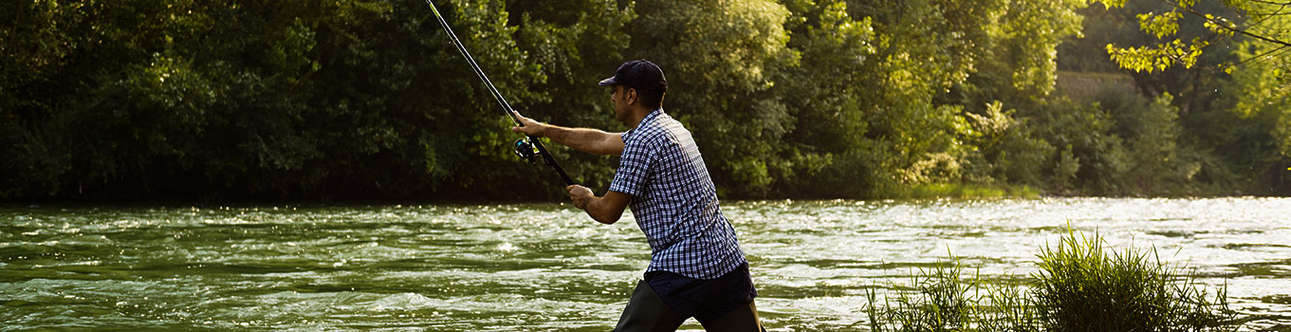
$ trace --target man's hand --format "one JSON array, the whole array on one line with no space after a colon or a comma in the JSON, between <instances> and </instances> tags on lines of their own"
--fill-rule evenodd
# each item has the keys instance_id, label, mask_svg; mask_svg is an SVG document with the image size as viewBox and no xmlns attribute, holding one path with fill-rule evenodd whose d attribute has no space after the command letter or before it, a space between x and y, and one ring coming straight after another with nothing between
<instances>
[{"instance_id":1,"label":"man's hand","mask_svg":"<svg viewBox=\"0 0 1291 332\"><path fill-rule=\"evenodd\" d=\"M632 199L629 195L613 191L607 191L603 197L596 197L589 188L579 185L571 185L566 187L572 201L575 206L587 212L587 214L597 221L604 224L612 224L619 220L624 210Z\"/></svg>"},{"instance_id":2,"label":"man's hand","mask_svg":"<svg viewBox=\"0 0 1291 332\"><path fill-rule=\"evenodd\" d=\"M593 193L589 188L579 185L570 185L566 188L574 205L579 208L586 210L588 205L595 197Z\"/></svg>"},{"instance_id":3,"label":"man's hand","mask_svg":"<svg viewBox=\"0 0 1291 332\"><path fill-rule=\"evenodd\" d=\"M513 126L511 131L525 134L525 135L541 137L545 136L545 132L548 126L547 124L535 121L529 118L523 116L518 113L513 113L521 123L524 126Z\"/></svg>"}]
</instances>

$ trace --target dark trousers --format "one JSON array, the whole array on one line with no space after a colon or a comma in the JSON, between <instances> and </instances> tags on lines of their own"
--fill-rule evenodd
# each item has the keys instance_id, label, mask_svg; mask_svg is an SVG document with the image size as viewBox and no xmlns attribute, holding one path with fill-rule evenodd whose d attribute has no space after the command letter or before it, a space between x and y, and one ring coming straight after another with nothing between
<instances>
[{"instance_id":1,"label":"dark trousers","mask_svg":"<svg viewBox=\"0 0 1291 332\"><path fill-rule=\"evenodd\" d=\"M675 331L688 318L674 311L664 303L647 282L641 280L636 287L614 331L621 332L666 331L670 332ZM713 317L695 317L707 331L713 332L720 331L754 332L765 331L758 318L755 305L752 301L746 306L738 307L723 314L719 314Z\"/></svg>"}]
</instances>

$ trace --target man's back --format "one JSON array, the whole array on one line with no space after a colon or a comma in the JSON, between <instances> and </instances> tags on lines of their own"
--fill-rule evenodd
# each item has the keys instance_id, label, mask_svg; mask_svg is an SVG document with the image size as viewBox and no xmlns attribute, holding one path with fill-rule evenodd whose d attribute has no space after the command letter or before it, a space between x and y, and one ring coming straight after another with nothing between
<instances>
[{"instance_id":1,"label":"man's back","mask_svg":"<svg viewBox=\"0 0 1291 332\"><path fill-rule=\"evenodd\" d=\"M652 259L647 271L668 271L694 278L705 279L715 278L747 262L738 246L734 229L721 213L715 188L691 134L677 121L658 108L646 116L637 127L623 135L625 146L615 178L609 189L633 196L630 206L639 225L647 237L652 249Z\"/></svg>"}]
</instances>

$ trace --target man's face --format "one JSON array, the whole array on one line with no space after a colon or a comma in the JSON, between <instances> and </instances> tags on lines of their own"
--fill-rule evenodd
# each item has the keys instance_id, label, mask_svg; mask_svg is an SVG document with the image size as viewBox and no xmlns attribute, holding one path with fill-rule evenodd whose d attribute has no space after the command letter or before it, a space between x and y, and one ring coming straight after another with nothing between
<instances>
[{"instance_id":1,"label":"man's face","mask_svg":"<svg viewBox=\"0 0 1291 332\"><path fill-rule=\"evenodd\" d=\"M616 120L622 122L626 120L629 112L629 104L628 97L629 91L625 86L617 85L611 89L611 100L612 102Z\"/></svg>"}]
</instances>

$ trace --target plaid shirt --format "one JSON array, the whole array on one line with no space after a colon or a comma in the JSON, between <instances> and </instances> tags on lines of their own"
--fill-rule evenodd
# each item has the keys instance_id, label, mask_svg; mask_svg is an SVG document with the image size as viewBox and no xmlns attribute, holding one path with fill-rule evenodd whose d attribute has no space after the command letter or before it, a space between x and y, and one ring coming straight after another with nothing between
<instances>
[{"instance_id":1,"label":"plaid shirt","mask_svg":"<svg viewBox=\"0 0 1291 332\"><path fill-rule=\"evenodd\" d=\"M647 115L636 128L623 134L624 148L618 168L609 190L631 195L630 207L638 225L645 234L652 249L652 260L646 271L667 271L698 279L714 279L747 262L738 244L734 228L721 213L714 185L690 132L659 108Z\"/></svg>"}]
</instances>

